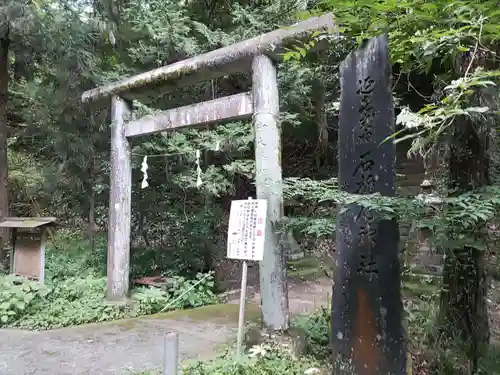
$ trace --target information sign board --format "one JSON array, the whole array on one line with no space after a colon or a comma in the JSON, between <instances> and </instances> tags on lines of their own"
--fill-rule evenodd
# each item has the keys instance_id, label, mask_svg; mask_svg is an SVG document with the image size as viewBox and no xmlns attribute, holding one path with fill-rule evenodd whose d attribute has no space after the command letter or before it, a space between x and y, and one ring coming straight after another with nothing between
<instances>
[{"instance_id":1,"label":"information sign board","mask_svg":"<svg viewBox=\"0 0 500 375\"><path fill-rule=\"evenodd\" d=\"M250 199L247 200L235 200L231 202L231 207L228 231L227 252L227 258L234 259L260 261L263 259L267 206L267 200L261 199L254 200Z\"/></svg>"}]
</instances>

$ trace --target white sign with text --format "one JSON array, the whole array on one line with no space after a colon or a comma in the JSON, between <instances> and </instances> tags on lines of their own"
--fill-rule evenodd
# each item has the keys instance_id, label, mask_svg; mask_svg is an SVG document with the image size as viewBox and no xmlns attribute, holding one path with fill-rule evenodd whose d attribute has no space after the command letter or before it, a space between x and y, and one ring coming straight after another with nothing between
<instances>
[{"instance_id":1,"label":"white sign with text","mask_svg":"<svg viewBox=\"0 0 500 375\"><path fill-rule=\"evenodd\" d=\"M261 199L254 200L249 198L248 200L235 200L231 202L231 206L228 230L227 253L227 258L234 259L259 261L263 260L267 206L267 200Z\"/></svg>"}]
</instances>

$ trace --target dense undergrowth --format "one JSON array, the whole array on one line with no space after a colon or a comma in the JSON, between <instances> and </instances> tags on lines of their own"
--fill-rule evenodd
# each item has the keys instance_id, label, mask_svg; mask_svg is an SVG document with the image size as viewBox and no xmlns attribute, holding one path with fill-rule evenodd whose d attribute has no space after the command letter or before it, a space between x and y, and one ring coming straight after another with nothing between
<instances>
[{"instance_id":1,"label":"dense undergrowth","mask_svg":"<svg viewBox=\"0 0 500 375\"><path fill-rule=\"evenodd\" d=\"M183 363L181 374L186 375L290 375L317 374L333 374L330 341L330 307L323 307L309 315L297 316L292 322L293 327L302 329L306 334L307 345L305 355L299 358L293 356L287 347L274 345L268 346L259 346L251 348L240 361L235 361L230 351L226 354L214 360ZM418 280L405 278L403 285L405 316L405 324L408 340L408 358L407 375L454 375L467 373L467 369L463 368L464 359L454 357L452 352L446 349L441 351L440 347L446 347L438 343L430 344L434 332L439 296L439 286L423 274ZM500 375L500 348L493 340L489 351L481 361L479 374L490 375ZM134 375L156 375L162 373L158 371L148 371Z\"/></svg>"},{"instance_id":2,"label":"dense undergrowth","mask_svg":"<svg viewBox=\"0 0 500 375\"><path fill-rule=\"evenodd\" d=\"M212 361L198 362L184 366L182 374L187 375L277 375L332 374L332 368L331 349L329 345L330 321L330 313L329 308L323 308L310 315L299 317L295 320L294 325L305 330L307 337L307 352L305 356L298 358L292 355L286 347L255 347L250 350L241 362L235 362L231 356L225 356ZM464 373L456 365L462 361L451 356L449 352L430 347L429 341L435 316L435 300L423 298L417 305L416 299L413 303L407 303L406 307L407 315L406 319L409 344L409 350L407 375L454 375ZM479 374L496 375L500 374L500 347L492 346L480 365ZM145 372L140 375L155 375L155 372Z\"/></svg>"},{"instance_id":3,"label":"dense undergrowth","mask_svg":"<svg viewBox=\"0 0 500 375\"><path fill-rule=\"evenodd\" d=\"M195 307L216 303L218 298L214 292L213 274L198 274L195 279L187 279L180 275L170 272L173 281L167 290L137 286L132 290L130 302L126 304L108 303L105 298L106 285L105 268L105 244L101 239L92 252L85 241L79 235L64 233L55 240L56 246L51 246L47 249L46 276L44 285L12 275L0 275L0 327L18 327L26 329L41 330L95 322L100 322L151 314L163 311Z\"/></svg>"},{"instance_id":4,"label":"dense undergrowth","mask_svg":"<svg viewBox=\"0 0 500 375\"><path fill-rule=\"evenodd\" d=\"M169 274L175 280L168 290L134 287L129 304L112 304L105 301L106 279L103 275L105 271L105 241L98 238L93 252L89 250L88 245L80 236L64 232L57 238L56 245L47 249L46 282L44 286L18 277L6 275L0 276L0 326L5 327L15 327L40 330L94 322L99 322L156 313L163 309L168 310L196 307L216 302L213 277L209 276L189 291L196 281L184 278L170 269ZM307 351L305 356L296 359L286 348L275 346L252 347L243 360L237 363L228 355L212 361L197 362L184 366L184 374L197 375L211 374L216 375L304 374L307 369L317 368L331 374L330 323L330 309L325 307L308 316L300 316L294 319L293 325L306 331ZM403 273L404 304L406 313L405 324L408 335L410 365L413 369L413 374L432 374L447 375L462 373L463 359L454 357L452 352L437 350L430 345L438 305L439 285L428 277L422 275L416 280ZM481 373L491 375L500 374L500 351L493 347L481 363ZM198 280L208 275L198 274ZM149 271L137 269L138 274ZM141 268L141 263L137 262L135 266Z\"/></svg>"}]
</instances>

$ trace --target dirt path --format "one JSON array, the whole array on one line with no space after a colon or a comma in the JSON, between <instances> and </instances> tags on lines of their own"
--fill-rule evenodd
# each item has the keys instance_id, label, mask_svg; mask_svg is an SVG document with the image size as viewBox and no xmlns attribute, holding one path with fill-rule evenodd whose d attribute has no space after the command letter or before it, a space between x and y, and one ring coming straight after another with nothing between
<instances>
[{"instance_id":1,"label":"dirt path","mask_svg":"<svg viewBox=\"0 0 500 375\"><path fill-rule=\"evenodd\" d=\"M0 375L70 375L90 374L121 375L131 371L136 372L160 367L162 363L163 347L163 335L169 331L179 332L179 346L181 359L209 358L215 355L217 349L235 337L238 312L238 304L230 303L148 317L74 327L42 332L30 332L15 330L0 330ZM326 301L331 289L329 280L290 285L290 308L293 315L315 310ZM258 304L259 296L257 295L248 303L247 314L249 320L254 320L259 314Z\"/></svg>"}]
</instances>

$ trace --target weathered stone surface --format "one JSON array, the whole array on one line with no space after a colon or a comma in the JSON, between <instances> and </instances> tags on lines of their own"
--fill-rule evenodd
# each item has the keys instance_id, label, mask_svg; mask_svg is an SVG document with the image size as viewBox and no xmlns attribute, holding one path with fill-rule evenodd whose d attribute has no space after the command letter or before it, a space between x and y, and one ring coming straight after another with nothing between
<instances>
[{"instance_id":1,"label":"weathered stone surface","mask_svg":"<svg viewBox=\"0 0 500 375\"><path fill-rule=\"evenodd\" d=\"M253 99L251 93L241 93L200 103L159 112L155 114L148 115L128 123L125 129L125 135L129 137L145 135L192 126L203 125L225 120L235 120L247 118L251 116L253 112Z\"/></svg>"},{"instance_id":2,"label":"weathered stone surface","mask_svg":"<svg viewBox=\"0 0 500 375\"><path fill-rule=\"evenodd\" d=\"M406 356L402 316L398 246L399 238L397 222L393 220L380 220L375 213L354 204L338 215L337 232L337 248L338 254L334 293L332 301L332 336L337 375L371 375L406 374ZM386 36L370 39L359 49L348 56L341 66L341 98L339 132L339 183L346 192L357 194L368 194L376 192L388 196L395 196L395 171L396 151L393 142L384 142L394 131L394 111L391 88L391 76Z\"/></svg>"},{"instance_id":3,"label":"weathered stone surface","mask_svg":"<svg viewBox=\"0 0 500 375\"><path fill-rule=\"evenodd\" d=\"M218 299L220 303L226 303L232 301L238 301L240 297L241 291L241 289L233 289L235 290L230 290L225 292L218 295ZM247 290L246 295L247 299L249 299L254 298L255 294L255 288L252 286L248 286L246 290Z\"/></svg>"},{"instance_id":4,"label":"weathered stone surface","mask_svg":"<svg viewBox=\"0 0 500 375\"><path fill-rule=\"evenodd\" d=\"M124 134L126 121L130 118L131 112L130 104L122 98L114 96L112 100L112 106L111 115L112 119L111 132L110 189L107 269L107 297L111 300L118 300L126 298L129 293L130 234L131 226L131 201L132 179L132 167L130 155L130 145Z\"/></svg>"},{"instance_id":5,"label":"weathered stone surface","mask_svg":"<svg viewBox=\"0 0 500 375\"><path fill-rule=\"evenodd\" d=\"M247 329L245 336L245 343L248 348L257 345L269 344L283 346L289 349L294 356L298 357L306 353L307 347L307 341L306 332L299 328L293 327L285 332L274 332L270 333L266 330L259 327L254 326Z\"/></svg>"},{"instance_id":6,"label":"weathered stone surface","mask_svg":"<svg viewBox=\"0 0 500 375\"><path fill-rule=\"evenodd\" d=\"M274 331L285 330L289 327L289 317L288 294L286 271L286 259L278 225L283 217L283 186L281 160L281 125L279 119L279 97L276 66L268 56L260 55L254 58L252 65L252 77L254 108L254 114L256 173L255 181L257 199L267 199L267 212L263 261L259 262L260 270L260 289L262 301L262 324L269 329Z\"/></svg>"},{"instance_id":7,"label":"weathered stone surface","mask_svg":"<svg viewBox=\"0 0 500 375\"><path fill-rule=\"evenodd\" d=\"M228 46L200 55L165 66L84 92L82 96L82 102L89 102L115 95L119 95L128 99L146 100L146 93L160 87L161 92L165 92L165 84L177 85L188 85L237 72L248 71L253 57L260 54L268 54L278 59L282 58L279 52L283 51L280 47L291 43L295 43L302 38L309 37L314 31L331 30L335 27L332 13L328 13L317 17L313 17L289 27L277 30Z\"/></svg>"},{"instance_id":8,"label":"weathered stone surface","mask_svg":"<svg viewBox=\"0 0 500 375\"><path fill-rule=\"evenodd\" d=\"M296 240L295 239L292 232L290 231L286 233L286 234L282 240L284 244L286 251L286 256L288 260L296 260L304 258L305 254L303 250Z\"/></svg>"},{"instance_id":9,"label":"weathered stone surface","mask_svg":"<svg viewBox=\"0 0 500 375\"><path fill-rule=\"evenodd\" d=\"M310 368L304 371L304 375L326 375L326 372L325 372L318 368L313 368L315 367L311 368Z\"/></svg>"}]
</instances>

